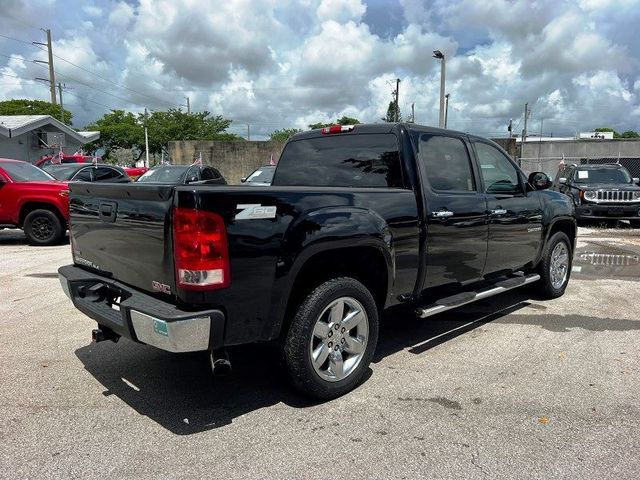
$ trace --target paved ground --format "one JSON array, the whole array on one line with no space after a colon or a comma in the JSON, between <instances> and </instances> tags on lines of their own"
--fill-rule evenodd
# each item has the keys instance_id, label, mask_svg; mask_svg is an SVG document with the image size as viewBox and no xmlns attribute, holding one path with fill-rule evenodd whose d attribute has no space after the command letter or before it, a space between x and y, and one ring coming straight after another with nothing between
<instances>
[{"instance_id":1,"label":"paved ground","mask_svg":"<svg viewBox=\"0 0 640 480\"><path fill-rule=\"evenodd\" d=\"M382 338L369 380L354 393L322 405L301 400L284 381L270 351L262 346L234 350L234 375L212 382L203 355L174 355L126 341L93 345L88 341L93 323L74 309L59 287L55 269L70 261L69 246L38 248L26 246L21 233L0 230L0 476L6 478L47 477L81 477L344 478L640 478L640 321L638 315L638 289L640 278L640 231L581 229L572 280L564 298L543 302L523 291L421 321L402 311L389 315L383 326Z\"/></svg>"}]
</instances>

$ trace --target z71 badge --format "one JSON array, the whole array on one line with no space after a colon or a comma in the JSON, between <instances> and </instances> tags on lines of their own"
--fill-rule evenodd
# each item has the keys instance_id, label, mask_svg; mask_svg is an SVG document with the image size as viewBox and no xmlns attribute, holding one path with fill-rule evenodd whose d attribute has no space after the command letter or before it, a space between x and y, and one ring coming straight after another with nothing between
<instances>
[{"instance_id":1,"label":"z71 badge","mask_svg":"<svg viewBox=\"0 0 640 480\"><path fill-rule=\"evenodd\" d=\"M277 207L273 206L263 206L260 204L238 204L237 209L241 211L235 216L235 220L266 219L275 218L276 216Z\"/></svg>"}]
</instances>

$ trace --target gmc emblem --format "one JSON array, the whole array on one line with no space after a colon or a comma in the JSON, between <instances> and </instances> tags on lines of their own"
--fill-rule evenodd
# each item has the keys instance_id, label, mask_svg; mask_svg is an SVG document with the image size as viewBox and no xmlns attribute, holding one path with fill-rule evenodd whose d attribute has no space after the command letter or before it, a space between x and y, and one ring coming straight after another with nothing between
<instances>
[{"instance_id":1,"label":"gmc emblem","mask_svg":"<svg viewBox=\"0 0 640 480\"><path fill-rule=\"evenodd\" d=\"M167 294L171 294L171 291L170 286L156 281L152 281L152 290Z\"/></svg>"}]
</instances>

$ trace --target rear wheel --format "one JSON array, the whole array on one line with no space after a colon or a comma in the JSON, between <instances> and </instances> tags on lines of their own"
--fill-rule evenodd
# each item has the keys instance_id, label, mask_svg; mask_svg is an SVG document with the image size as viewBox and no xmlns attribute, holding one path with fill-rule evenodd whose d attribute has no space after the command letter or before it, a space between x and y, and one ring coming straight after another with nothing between
<instances>
[{"instance_id":1,"label":"rear wheel","mask_svg":"<svg viewBox=\"0 0 640 480\"><path fill-rule=\"evenodd\" d=\"M56 214L50 210L42 209L38 209L28 213L25 219L23 228L28 241L31 245L42 246L54 245L60 242L64 234L62 223Z\"/></svg>"},{"instance_id":2,"label":"rear wheel","mask_svg":"<svg viewBox=\"0 0 640 480\"><path fill-rule=\"evenodd\" d=\"M289 374L295 386L305 393L316 398L329 399L345 394L360 384L363 380L376 347L378 332L378 316L377 307L371 294L363 284L351 278L343 277L330 280L320 285L307 296L298 309L287 335L284 348L285 358Z\"/></svg>"},{"instance_id":3,"label":"rear wheel","mask_svg":"<svg viewBox=\"0 0 640 480\"><path fill-rule=\"evenodd\" d=\"M572 257L571 243L567 235L562 232L555 232L548 240L544 248L542 259L538 268L538 272L541 277L539 284L540 291L548 298L552 299L562 296L567 286L571 271Z\"/></svg>"}]
</instances>

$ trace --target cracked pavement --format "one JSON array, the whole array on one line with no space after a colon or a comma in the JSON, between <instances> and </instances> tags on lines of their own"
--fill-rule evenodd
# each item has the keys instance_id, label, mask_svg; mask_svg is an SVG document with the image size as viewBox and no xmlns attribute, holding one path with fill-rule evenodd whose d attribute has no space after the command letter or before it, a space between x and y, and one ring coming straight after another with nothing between
<instances>
[{"instance_id":1,"label":"cracked pavement","mask_svg":"<svg viewBox=\"0 0 640 480\"><path fill-rule=\"evenodd\" d=\"M571 282L564 297L553 301L538 300L533 290L516 291L420 321L403 309L385 314L379 345L367 382L352 393L331 402L316 403L303 399L286 384L274 350L263 344L232 349L233 374L212 380L205 354L174 355L128 341L91 344L89 335L95 323L74 309L61 290L55 272L59 266L70 262L69 245L42 248L28 247L21 232L0 229L0 471L3 478L182 478L189 477L242 478L325 478L334 474L354 478L639 478L640 462L640 323L637 300L640 283L640 230L581 229Z\"/></svg>"}]
</instances>

